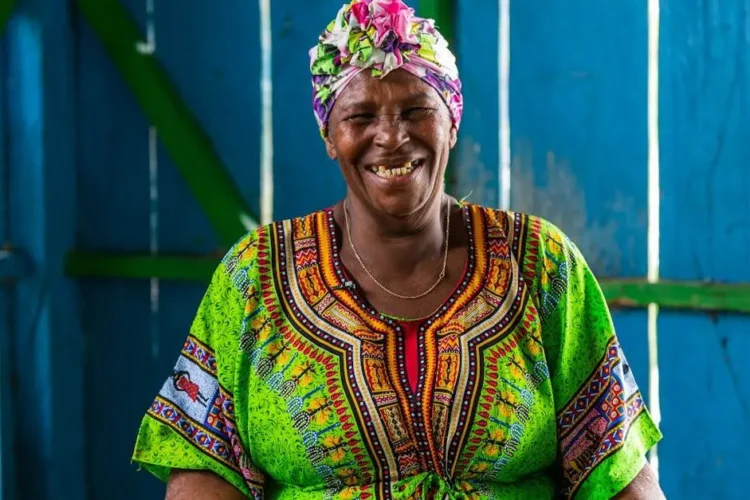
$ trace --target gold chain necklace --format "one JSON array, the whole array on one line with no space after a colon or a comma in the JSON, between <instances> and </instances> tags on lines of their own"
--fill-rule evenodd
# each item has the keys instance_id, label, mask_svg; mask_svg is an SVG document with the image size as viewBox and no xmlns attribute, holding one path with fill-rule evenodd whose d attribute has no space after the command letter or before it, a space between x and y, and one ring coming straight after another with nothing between
<instances>
[{"instance_id":1,"label":"gold chain necklace","mask_svg":"<svg viewBox=\"0 0 750 500\"><path fill-rule=\"evenodd\" d=\"M350 225L346 201L346 198L343 203L343 208L349 242L352 250L356 258L361 266L373 282L384 291L393 296L402 299L409 300L413 300L421 298L431 293L440 283L444 279L446 275L447 262L449 246L450 216L450 205L448 205L446 219L445 246L442 269L436 281L431 287L421 294L412 296L402 295L391 291L377 280L365 265L358 253L355 247L351 236Z\"/></svg>"}]
</instances>

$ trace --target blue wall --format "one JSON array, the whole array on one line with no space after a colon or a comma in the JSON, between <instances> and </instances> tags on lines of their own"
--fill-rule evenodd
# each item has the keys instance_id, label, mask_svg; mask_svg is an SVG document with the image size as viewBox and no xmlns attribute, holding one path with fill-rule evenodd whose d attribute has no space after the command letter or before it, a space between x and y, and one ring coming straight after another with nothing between
<instances>
[{"instance_id":1,"label":"blue wall","mask_svg":"<svg viewBox=\"0 0 750 500\"><path fill-rule=\"evenodd\" d=\"M84 344L80 328L75 284L62 276L65 253L74 246L77 192L74 105L75 86L71 69L74 61L73 34L66 3L29 0L20 3L7 27L2 46L2 115L4 143L2 162L3 244L16 249L17 262L29 262L22 268L23 278L6 285L0 310L3 314L0 326L4 383L2 389L3 451L11 453L3 457L3 493L11 498L51 498L61 491L79 495L84 491L85 457L82 437L85 431L83 379Z\"/></svg>"},{"instance_id":2,"label":"blue wall","mask_svg":"<svg viewBox=\"0 0 750 500\"><path fill-rule=\"evenodd\" d=\"M68 281L62 274L63 255L71 249L148 252L155 244L164 253L205 254L220 252L220 244L167 154L157 147L157 171L149 171L149 125L109 57L77 11L62 0L22 0L0 44L0 238L26 250L34 265L17 284L0 283L0 391L3 499L163 498L163 486L128 462L139 421L175 360L204 287L195 284L109 280ZM512 208L546 216L573 236L600 277L644 277L647 263L647 0L613 4L556 0L531 3L511 0L510 58L511 192ZM662 276L671 279L749 281L750 245L750 11L749 0L662 0L660 71ZM743 444L750 441L750 386L741 375L742 356L750 350L749 317L661 311L658 324L664 441L659 450L662 483L669 498L744 498L739 479L750 464ZM250 206L259 212L260 118L260 41L258 4L232 0L218 9L196 0L155 4L156 55L206 131ZM317 1L272 3L275 219L296 216L335 202L345 191L336 164L327 158L311 111L307 51L342 1ZM457 3L457 50L466 96L465 116L454 161L458 179L454 194L494 206L499 202L498 2L463 0ZM616 326L643 390L648 384L648 354L645 311L614 311ZM144 31L147 22L144 1L122 0Z\"/></svg>"}]
</instances>

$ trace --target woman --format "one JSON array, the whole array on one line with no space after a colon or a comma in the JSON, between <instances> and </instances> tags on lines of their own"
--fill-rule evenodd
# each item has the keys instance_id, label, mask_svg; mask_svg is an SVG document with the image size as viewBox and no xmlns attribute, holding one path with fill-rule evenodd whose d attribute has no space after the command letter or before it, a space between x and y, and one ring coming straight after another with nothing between
<instances>
[{"instance_id":1,"label":"woman","mask_svg":"<svg viewBox=\"0 0 750 500\"><path fill-rule=\"evenodd\" d=\"M342 498L495 498L499 499L592 498L661 498L661 490L643 457L661 436L648 413L614 333L608 310L596 281L576 247L560 230L539 218L459 202L444 193L443 175L461 123L462 97L455 60L431 21L418 18L399 0L356 0L342 8L311 51L315 112L329 157L338 161L349 190L343 203L301 218L272 224L245 236L228 253L214 275L174 369L141 424L133 460L169 483L167 498Z\"/></svg>"}]
</instances>

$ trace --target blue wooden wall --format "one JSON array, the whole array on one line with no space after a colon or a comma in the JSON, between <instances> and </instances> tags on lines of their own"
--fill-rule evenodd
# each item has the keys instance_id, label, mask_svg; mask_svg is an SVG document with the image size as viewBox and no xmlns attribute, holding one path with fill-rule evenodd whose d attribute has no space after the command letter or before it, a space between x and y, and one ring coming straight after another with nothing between
<instances>
[{"instance_id":1,"label":"blue wooden wall","mask_svg":"<svg viewBox=\"0 0 750 500\"><path fill-rule=\"evenodd\" d=\"M662 276L675 279L750 281L750 189L750 0L664 0L662 4L661 97L661 130L663 186L662 233L663 247ZM661 448L665 485L675 498L747 498L744 477L750 468L747 444L750 440L750 381L743 374L750 343L750 318L728 315L662 313L659 325L664 416L663 427L668 437Z\"/></svg>"},{"instance_id":2,"label":"blue wooden wall","mask_svg":"<svg viewBox=\"0 0 750 500\"><path fill-rule=\"evenodd\" d=\"M16 451L14 464L3 463L3 498L161 499L163 486L128 463L138 423L175 359L204 288L199 284L86 279L74 284L62 277L62 258L68 249L206 254L221 251L220 244L167 154L157 145L156 165L149 163L149 124L94 34L68 1L22 0L0 47L0 241L13 241L32 253L36 266L27 280L0 288L0 400L3 422L0 446ZM606 4L579 0L510 1L510 41L511 207L548 217L572 236L601 277L644 277L647 265L647 74L647 0ZM664 278L749 281L750 246L750 0L661 0L661 273ZM658 325L664 442L659 448L661 479L669 498L743 498L742 474L750 465L743 443L750 442L750 387L740 369L750 347L749 317L661 311ZM156 56L206 131L250 206L258 213L261 144L259 5L232 0L218 9L196 0L155 4ZM311 111L307 50L343 1L273 2L272 8L275 219L299 215L335 202L345 192L336 164L327 158ZM498 3L494 0L457 1L456 46L465 89L466 111L454 162L458 177L454 193L487 205L499 204L499 152ZM647 392L648 354L645 311L615 311L615 324L642 388ZM145 32L148 20L144 0L121 0ZM9 404L10 379L17 400Z\"/></svg>"},{"instance_id":3,"label":"blue wooden wall","mask_svg":"<svg viewBox=\"0 0 750 500\"><path fill-rule=\"evenodd\" d=\"M4 245L16 249L17 275L23 274L22 278L4 285L5 293L0 299L2 346L3 401L2 412L3 425L12 425L12 436L3 428L3 451L13 450L3 457L2 493L11 498L47 499L62 495L83 493L86 456L83 446L86 421L92 414L92 408L84 408L83 373L84 344L80 329L75 283L64 278L62 271L66 252L75 245L75 226L77 193L76 172L74 81L71 69L74 64L74 40L67 2L49 2L42 0L26 0L19 3L5 33L1 59L3 115L2 192Z\"/></svg>"},{"instance_id":4,"label":"blue wooden wall","mask_svg":"<svg viewBox=\"0 0 750 500\"><path fill-rule=\"evenodd\" d=\"M510 1L510 116L512 159L511 208L540 214L558 224L579 244L599 277L645 277L647 269L648 192L647 88L648 66L648 16L646 0L615 3L562 0L530 2ZM659 68L659 114L661 197L661 278L684 280L750 281L750 209L750 2L746 0L661 0ZM660 311L658 318L658 342L663 442L658 449L661 483L669 499L747 498L742 473L750 468L746 444L750 438L750 385L742 374L744 355L750 351L750 317L737 315ZM458 168L461 191L479 193L481 202L496 203L499 180L498 123L498 5L476 0L459 3L459 54L464 81L469 93ZM646 394L649 374L646 313L641 311L613 311L615 324L639 383Z\"/></svg>"}]
</instances>

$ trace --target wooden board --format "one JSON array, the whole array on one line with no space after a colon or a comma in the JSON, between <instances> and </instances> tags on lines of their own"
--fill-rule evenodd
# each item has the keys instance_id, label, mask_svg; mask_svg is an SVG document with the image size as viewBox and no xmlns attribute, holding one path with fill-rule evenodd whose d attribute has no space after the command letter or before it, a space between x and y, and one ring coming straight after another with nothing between
<instances>
[{"instance_id":1,"label":"wooden board","mask_svg":"<svg viewBox=\"0 0 750 500\"><path fill-rule=\"evenodd\" d=\"M641 277L646 275L647 243L647 68L645 0L615 4L596 4L580 1L547 0L541 3L511 2L510 20L511 30L510 115L512 156L511 209L540 215L558 225L579 246L597 277ZM646 312L641 311L613 312L614 322L623 348L631 363L642 392L647 393L648 367Z\"/></svg>"},{"instance_id":2,"label":"wooden board","mask_svg":"<svg viewBox=\"0 0 750 500\"><path fill-rule=\"evenodd\" d=\"M13 416L12 405L13 396L11 382L11 362L13 358L11 354L11 340L13 336L13 323L11 319L11 304L13 288L13 284L0 278L0 453L2 458L0 469L0 497L13 500L15 496L15 461L4 457L11 457L14 449ZM10 195L8 182L10 170L10 166L4 155L0 160L0 249L10 239L10 228L8 222L10 218ZM0 116L4 116L8 106L6 84L6 45L4 40L0 37ZM6 131L6 123L0 119L0 152L7 152Z\"/></svg>"},{"instance_id":3,"label":"wooden board","mask_svg":"<svg viewBox=\"0 0 750 500\"><path fill-rule=\"evenodd\" d=\"M132 451L139 422L159 387L155 374L158 362L152 355L150 330L151 320L148 282L119 280L81 280L79 284L81 321L86 344L84 393L88 408L85 441L88 498L130 498L163 498L163 487L147 473L138 473L129 460ZM140 252L149 250L149 215L148 125L126 85L95 36L77 13L75 29L78 65L76 102L78 145L78 248L119 252Z\"/></svg>"},{"instance_id":4,"label":"wooden board","mask_svg":"<svg viewBox=\"0 0 750 500\"><path fill-rule=\"evenodd\" d=\"M119 74L83 22L79 30L79 55L84 61L80 85L82 125L87 142L81 177L92 185L82 195L81 248L149 252L152 242L151 221L157 221L156 243L160 253L216 255L216 264L226 247L222 246L169 156L157 142L157 182L153 186L149 170L149 126ZM205 288L205 284L157 282L154 300L150 283L112 280L82 282L87 307L83 313L89 341L88 372L91 376L87 394L98 406L111 409L109 420L93 423L88 434L89 492L92 498L163 498L164 485L146 472L138 472L128 459L134 446L137 427L150 403L174 365ZM259 210L259 160L260 124L258 8L256 4L240 4L223 10L210 8L199 2L157 5L153 17L157 56L180 94L199 121L254 212ZM145 34L147 30L147 16L142 2L131 0L124 3ZM107 457L114 455L127 458L114 464ZM97 171L92 167L98 163L108 167ZM107 439L107 448L96 445ZM157 200L149 198L153 187Z\"/></svg>"},{"instance_id":5,"label":"wooden board","mask_svg":"<svg viewBox=\"0 0 750 500\"><path fill-rule=\"evenodd\" d=\"M163 2L156 4L153 19L156 35L156 57L168 73L178 92L212 141L222 161L231 174L253 213L260 214L260 139L261 135L260 56L259 14L257 2L230 1L218 8L206 2L190 0L178 2ZM176 167L161 146L158 157L158 186L159 248L161 252L187 254L215 252L224 250ZM143 16L143 1L132 2L132 10Z\"/></svg>"},{"instance_id":6,"label":"wooden board","mask_svg":"<svg viewBox=\"0 0 750 500\"><path fill-rule=\"evenodd\" d=\"M746 0L665 0L661 2L660 109L662 212L662 245L661 274L664 278L737 282L750 280L750 190L750 53L747 36L750 2ZM662 483L668 498L695 499L712 498L739 499L748 497L742 480L749 464L746 444L750 439L750 386L743 374L746 353L750 350L750 317L741 316L661 312L659 336L664 441L659 450Z\"/></svg>"},{"instance_id":7,"label":"wooden board","mask_svg":"<svg viewBox=\"0 0 750 500\"><path fill-rule=\"evenodd\" d=\"M273 69L273 118L275 183L274 194L274 218L278 220L301 215L332 205L345 195L345 185L337 163L327 157L312 110L312 86L309 68L310 62L308 50L317 44L318 36L335 16L342 3L317 0L306 2L303 10L296 2L273 2L271 10L272 22Z\"/></svg>"},{"instance_id":8,"label":"wooden board","mask_svg":"<svg viewBox=\"0 0 750 500\"><path fill-rule=\"evenodd\" d=\"M491 206L498 206L499 202L499 99L498 76L498 11L497 2L482 2L471 0L456 3L456 45L452 48L456 56L464 93L464 111L456 148L452 151L451 166L455 182L452 191L457 198Z\"/></svg>"},{"instance_id":9,"label":"wooden board","mask_svg":"<svg viewBox=\"0 0 750 500\"><path fill-rule=\"evenodd\" d=\"M15 444L12 456L7 458L16 461L17 498L64 499L82 498L84 492L84 469L78 465L84 461L81 437L84 431L84 399L80 389L83 382L82 356L83 344L79 328L74 289L63 273L64 256L75 238L75 113L73 108L74 82L68 5L60 2L50 5L43 1L27 0L18 5L5 33L6 49L6 70L12 77L5 79L8 105L5 115L7 147L3 153L9 164L8 193L11 208L8 237L33 263L25 277L14 286L11 316L13 335L10 342L13 397L12 414Z\"/></svg>"}]
</instances>

